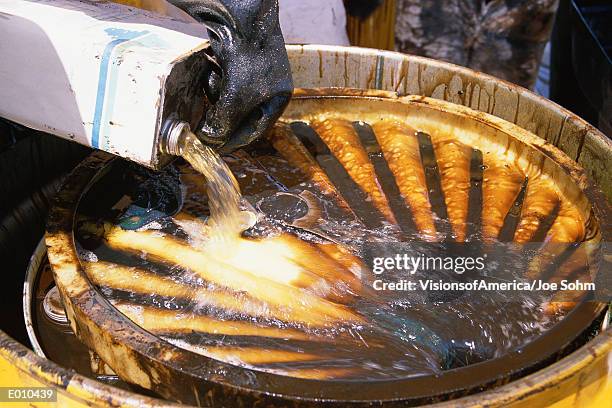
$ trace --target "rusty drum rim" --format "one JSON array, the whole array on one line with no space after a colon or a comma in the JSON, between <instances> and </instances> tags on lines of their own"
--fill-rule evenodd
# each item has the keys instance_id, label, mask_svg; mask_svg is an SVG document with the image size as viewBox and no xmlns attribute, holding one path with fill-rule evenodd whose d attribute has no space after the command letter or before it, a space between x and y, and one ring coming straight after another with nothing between
<instances>
[{"instance_id":1,"label":"rusty drum rim","mask_svg":"<svg viewBox=\"0 0 612 408\"><path fill-rule=\"evenodd\" d=\"M582 302L561 321L542 336L522 348L499 358L434 375L404 379L367 381L357 380L313 380L290 377L240 367L177 348L155 336L133 323L116 309L103 297L89 280L79 261L72 231L75 214L81 198L112 164L114 158L105 153L96 152L82 162L71 174L55 199L49 217L46 239L50 260L57 284L63 296L72 328L82 340L112 366L119 375L130 378L145 388L150 388L167 397L177 397L181 392L193 395L198 402L200 393L214 399L217 393L255 400L279 401L290 399L306 403L327 401L332 403L405 402L418 403L438 401L479 391L486 387L503 384L529 374L553 362L557 353L565 348L582 333L605 308L602 303ZM589 200L597 219L605 220L610 211L606 200L579 166L557 148L515 125L490 115L457 105L424 97L404 97L414 103L424 103L468 115L474 119L505 126L520 134L522 140L557 162ZM609 232L604 223L600 223L603 242L608 240ZM379 92L371 97L385 97ZM368 91L360 91L366 97Z\"/></svg>"},{"instance_id":2,"label":"rusty drum rim","mask_svg":"<svg viewBox=\"0 0 612 408\"><path fill-rule=\"evenodd\" d=\"M147 397L90 379L74 372L36 354L0 330L0 357L5 359L16 368L27 373L37 380L48 386L57 387L69 397L88 402L107 403L129 407L182 407L186 405L175 405L168 401ZM502 386L473 395L434 405L440 408L460 406L489 405L507 404L525 399L533 395L557 388L562 382L579 375L586 367L603 358L612 350L612 327L608 329L563 359L537 372Z\"/></svg>"},{"instance_id":3,"label":"rusty drum rim","mask_svg":"<svg viewBox=\"0 0 612 408\"><path fill-rule=\"evenodd\" d=\"M598 222L602 242L609 242L612 236L612 225L608 225L605 221L612 215L612 207L603 193L588 176L584 169L553 144L539 137L515 124L491 114L480 111L461 105L429 97L418 95L411 95L401 96L396 92L386 90L328 87L309 89L296 88L293 99L321 99L358 97L379 100L386 100L391 99L403 104L411 104L429 107L442 112L461 115L505 133L511 134L513 138L541 153L555 163L574 183L585 196L592 207L592 214ZM604 138L606 137L594 128L592 128Z\"/></svg>"}]
</instances>

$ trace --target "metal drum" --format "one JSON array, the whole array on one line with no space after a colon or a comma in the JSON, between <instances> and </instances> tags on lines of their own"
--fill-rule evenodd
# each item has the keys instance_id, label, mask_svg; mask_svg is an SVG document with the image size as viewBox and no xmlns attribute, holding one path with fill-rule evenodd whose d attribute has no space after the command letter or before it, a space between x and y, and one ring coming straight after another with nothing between
<instances>
[{"instance_id":1,"label":"metal drum","mask_svg":"<svg viewBox=\"0 0 612 408\"><path fill-rule=\"evenodd\" d=\"M520 88L479 73L439 62L387 52L333 47L289 46L295 83L305 88L343 87L298 93L268 142L282 158L318 182L337 203L355 212L355 198L348 197L333 168L323 166L319 156L336 156L335 168L362 182L358 186L378 218L395 221L404 233L419 232L431 237L442 232L462 241L471 234L469 205L452 206L452 201L407 202L410 196L401 193L402 188L418 191L423 185L411 185L401 176L402 167L387 159L387 171L393 174L396 190L391 194L385 185L350 173L368 167L349 162L351 157L363 157L378 176L380 169L372 158L411 133L401 127L402 118L408 117L424 135L414 140L411 148L434 152L432 168L438 168L437 184L448 199L450 177L466 178L468 184L485 179L481 191L479 229L484 238L518 240L534 240L534 235L560 232L593 243L596 252L611 234L605 223L610 211L607 200L612 194L604 165L611 160L610 142L601 133L563 109ZM171 343L160 336L161 314L154 311L149 319L129 313L146 306L131 296L132 305L112 294L113 285L136 284L136 276L125 276L121 283L111 282L122 270L114 266L115 275L88 270L91 254L77 249L78 227L84 216L79 210L88 200L88 191L112 191L117 175L131 170L124 163L97 152L74 170L55 203L48 228L47 242L50 259L71 325L79 338L123 378L172 400L198 405L225 405L265 403L273 405L311 406L323 402L333 405L384 403L392 406L447 401L452 404L526 404L561 402L571 405L582 398L581 388L590 390L591 398L609 390L607 356L612 346L612 334L600 328L605 305L575 299L571 304L557 304L571 312L539 340L525 345L521 352L446 371L438 377L370 382L280 375L253 368L239 367ZM344 160L338 150L323 151L317 146L327 133L356 138L364 149ZM527 208L548 192L555 197L538 218L545 228L529 227L529 210L512 226L505 222L515 206ZM493 146L503 146L498 157L516 157L511 194L492 184L488 197L487 184L508 176L508 172L494 170L510 162L496 160ZM438 141L450 134L464 147L460 156L439 149ZM20 356L19 346L5 340L4 359L34 361L31 355ZM408 147L399 142L402 156L397 158L407 165L411 160ZM420 168L427 188L427 166L416 161L409 168ZM436 221L443 206L448 223L445 228ZM401 215L402 206L424 211ZM454 202L468 202L471 194L463 195ZM58 386L71 388L70 376ZM377 112L385 112L385 120L380 121ZM300 227L313 228L305 219ZM363 92L346 88L377 89ZM123 292L138 293L124 286ZM191 208L192 214L206 209ZM180 213L168 214L180 219Z\"/></svg>"}]
</instances>

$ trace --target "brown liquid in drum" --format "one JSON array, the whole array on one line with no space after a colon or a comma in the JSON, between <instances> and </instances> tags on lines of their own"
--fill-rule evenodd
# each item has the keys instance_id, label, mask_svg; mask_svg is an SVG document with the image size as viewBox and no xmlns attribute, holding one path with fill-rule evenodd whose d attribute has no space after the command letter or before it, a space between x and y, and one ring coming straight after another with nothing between
<instances>
[{"instance_id":1,"label":"brown liquid in drum","mask_svg":"<svg viewBox=\"0 0 612 408\"><path fill-rule=\"evenodd\" d=\"M256 372L317 380L385 380L434 375L515 352L554 328L584 295L533 299L517 294L487 293L480 298L468 291L453 297L448 290L439 297L436 291L374 291L373 280L393 281L406 278L399 269L373 274L368 244L382 254L399 242L425 255L468 245L478 257L491 248L503 250L503 262L521 267L512 278L588 279L588 271L583 268L590 254L571 246L585 241L587 205L579 191L553 177L540 151L495 129L443 111L425 114L437 102L416 100L412 106L398 97L361 98L357 96L334 99L319 93L311 99L295 97L284 116L261 142L226 156L219 167L229 167L243 196L233 202L232 233L227 240L214 240L214 207L224 210L211 194L209 181L185 163L174 163L166 171L176 177L180 199L170 210L163 205L171 188L148 189L141 200L143 192L136 187L105 213L88 206L77 217L75 236L86 257L81 260L88 278L119 312L132 322L171 346ZM257 218L247 229L238 217L245 208ZM528 258L515 249L527 244L537 245ZM436 280L438 270L427 271L422 276ZM152 221L141 226L134 221L151 216ZM136 215L125 222L128 206Z\"/></svg>"},{"instance_id":2,"label":"brown liquid in drum","mask_svg":"<svg viewBox=\"0 0 612 408\"><path fill-rule=\"evenodd\" d=\"M436 232L425 180L425 174L421 163L418 144L416 137L416 130L405 124L394 121L383 121L372 124L372 127L385 158L395 178L396 183L402 196L413 215L414 220L420 232L430 239L434 239Z\"/></svg>"},{"instance_id":3,"label":"brown liquid in drum","mask_svg":"<svg viewBox=\"0 0 612 408\"><path fill-rule=\"evenodd\" d=\"M349 175L362 190L366 195L367 199L372 201L376 209L384 216L386 220L392 224L397 224L397 222L379 182L374 167L370 161L367 153L361 143L360 139L351 122L346 120L332 119L315 120L311 121L311 125L321 138L344 167Z\"/></svg>"},{"instance_id":4,"label":"brown liquid in drum","mask_svg":"<svg viewBox=\"0 0 612 408\"><path fill-rule=\"evenodd\" d=\"M295 166L326 194L330 196L342 208L346 211L352 213L352 211L349 206L331 182L328 177L308 151L294 134L289 126L280 122L271 132L269 137L272 144L277 151L286 159Z\"/></svg>"},{"instance_id":5,"label":"brown liquid in drum","mask_svg":"<svg viewBox=\"0 0 612 408\"><path fill-rule=\"evenodd\" d=\"M504 222L505 217L513 204L523 182L524 178L520 172L509 164L505 163L494 156L485 154L484 159L485 171L484 169L483 190L482 229L484 239L490 241L496 239Z\"/></svg>"},{"instance_id":6,"label":"brown liquid in drum","mask_svg":"<svg viewBox=\"0 0 612 408\"><path fill-rule=\"evenodd\" d=\"M432 135L441 174L441 181L446 203L447 211L456 241L463 242L466 237L467 226L468 204L470 185L470 157L472 149L449 136L441 135Z\"/></svg>"}]
</instances>

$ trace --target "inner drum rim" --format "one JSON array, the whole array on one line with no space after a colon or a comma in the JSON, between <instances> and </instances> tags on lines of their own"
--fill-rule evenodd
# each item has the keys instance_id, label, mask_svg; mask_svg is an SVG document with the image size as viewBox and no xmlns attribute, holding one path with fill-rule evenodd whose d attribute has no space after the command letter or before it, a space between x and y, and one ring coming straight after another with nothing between
<instances>
[{"instance_id":1,"label":"inner drum rim","mask_svg":"<svg viewBox=\"0 0 612 408\"><path fill-rule=\"evenodd\" d=\"M62 294L72 328L80 339L97 352L120 375L156 391L165 397L199 405L205 402L230 402L283 404L292 399L296 405L308 406L320 402L363 405L374 402L384 402L401 405L439 401L480 391L484 388L502 384L531 373L554 361L557 354L568 346L591 325L593 321L605 308L605 304L585 301L576 306L565 318L544 334L521 349L484 362L446 371L441 374L391 380L312 380L291 377L239 367L173 346L136 325L112 306L89 280L79 260L72 231L79 202L89 189L113 164L116 157L99 151L86 158L70 175L54 200L47 227L46 243L56 282ZM587 177L582 169L556 148L514 125L505 128L515 130L529 146L554 160L589 199L595 217L600 221L607 219L610 212L608 202ZM501 122L497 118L448 103L424 97L413 97L405 103L424 103L480 121ZM609 229L602 225L602 241L609 241ZM307 97L324 97L316 92ZM367 96L367 92L361 91L361 96ZM382 97L379 91L374 97Z\"/></svg>"}]
</instances>

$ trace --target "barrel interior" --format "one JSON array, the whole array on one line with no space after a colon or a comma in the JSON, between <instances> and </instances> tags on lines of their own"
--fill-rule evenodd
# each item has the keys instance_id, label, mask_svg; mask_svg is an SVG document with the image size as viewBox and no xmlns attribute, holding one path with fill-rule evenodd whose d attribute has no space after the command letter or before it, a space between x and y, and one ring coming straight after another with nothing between
<instances>
[{"instance_id":1,"label":"barrel interior","mask_svg":"<svg viewBox=\"0 0 612 408\"><path fill-rule=\"evenodd\" d=\"M591 216L591 205L578 184L558 161L564 156L560 153L552 157L539 147L544 144L529 133L509 123L484 114L454 105L448 110L449 105L427 98L417 96L398 98L391 93L376 91L373 96L363 97L355 97L332 95L324 97L312 92L304 95L285 112L284 118L289 123L299 121L310 123L314 121L337 120L352 123L364 123L368 126L384 123L399 123L424 132L430 135L434 144L459 143L466 146L467 150L459 156L443 157L454 152L442 149L435 155L443 161L450 161L448 167L461 167L474 150L482 152L485 172L496 163L512 170L524 178L541 176L549 180L549 186L556 190L559 199L574 207L581 217L581 223L588 224ZM494 182L502 176L492 175L484 182ZM508 195L516 194L516 190L509 190ZM375 97L376 93L391 97ZM356 93L368 95L368 92L356 91Z\"/></svg>"},{"instance_id":2,"label":"barrel interior","mask_svg":"<svg viewBox=\"0 0 612 408\"><path fill-rule=\"evenodd\" d=\"M577 291L572 298L546 299L525 313L524 302L476 305L456 299L442 299L436 312L415 306L411 313L419 331L432 330L421 342L435 341L440 337L469 346L451 347L434 363L435 369L426 364L376 377L376 364L389 364L402 355L410 357L408 346L388 345L379 336L363 337L350 331L371 317L355 307L368 267L353 241L375 238L392 242L518 244L548 249L548 257L537 260L541 263L559 263L549 279L573 278L591 279L592 270L584 268L585 259L595 259L601 251L600 220L576 173L567 170L569 161L562 153L515 126L469 109L422 97L398 97L391 94L318 89L298 92L279 123L265 141L225 158L238 178L245 199L281 233L268 247L253 245L261 233L253 230L239 249L246 259L228 261L231 267L204 253L208 210L204 178L180 161L158 174L116 160L86 188L82 183L69 186L83 193L70 225L82 273L94 294L104 300L102 316L118 320L121 331L142 330L165 351L182 356L165 365L199 381L245 386L294 398L328 397L336 401L356 398L365 401L397 398L418 401L472 392L479 387L502 383L536 368L568 348L601 312L602 305L584 301L585 291ZM242 374L217 375L185 361L190 356L214 360L244 370L262 381L244 384ZM268 287L257 286L253 274L257 263L275 251L282 251L291 262L281 265L275 276L266 276ZM323 285L328 289L286 315L265 301L291 302L304 291ZM525 331L518 326L510 327L511 337L500 328L515 311L543 330ZM75 318L96 323L100 309L69 301L69 307L79 307ZM484 347L490 335L515 339L498 350ZM474 339L475 329L467 321L483 323L494 332ZM358 391L358 382L376 379L381 387ZM345 363L356 353L370 364L357 367ZM130 349L136 347L128 335L110 333ZM298 263L299 278L279 270ZM71 292L61 275L55 275L63 295ZM91 340L89 346L97 351L106 338ZM318 380L301 393L300 380ZM165 388L159 392L172 398L185 398ZM126 381L140 383L137 379L117 368ZM545 270L526 266L522 273L541 273ZM437 377L438 389L422 389ZM244 292L238 289L245 282L252 286Z\"/></svg>"}]
</instances>

